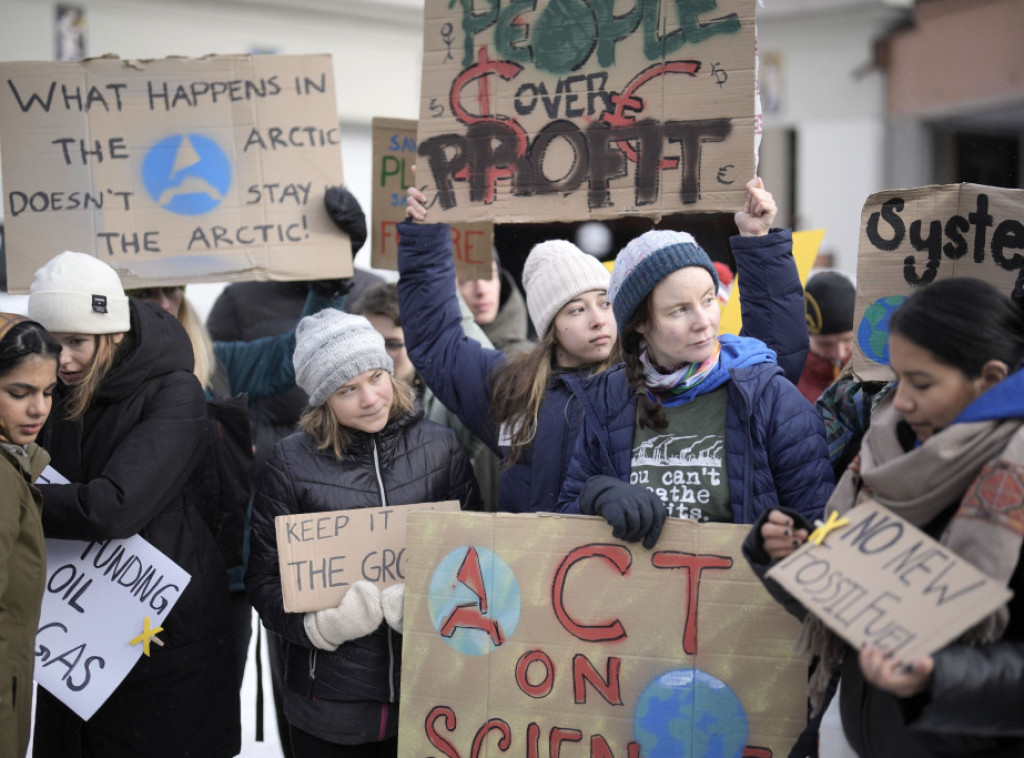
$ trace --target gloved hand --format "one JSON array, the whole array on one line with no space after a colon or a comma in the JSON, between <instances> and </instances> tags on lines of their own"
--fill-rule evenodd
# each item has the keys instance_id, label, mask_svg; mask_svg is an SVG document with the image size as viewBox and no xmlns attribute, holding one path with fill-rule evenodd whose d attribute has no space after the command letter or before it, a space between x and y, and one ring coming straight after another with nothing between
<instances>
[{"instance_id":1,"label":"gloved hand","mask_svg":"<svg viewBox=\"0 0 1024 758\"><path fill-rule=\"evenodd\" d=\"M367 236L367 228L365 215L356 197L342 186L337 186L326 189L324 201L328 214L337 226L350 237L353 257L365 243Z\"/></svg>"},{"instance_id":2,"label":"gloved hand","mask_svg":"<svg viewBox=\"0 0 1024 758\"><path fill-rule=\"evenodd\" d=\"M353 285L354 281L354 277L348 278L325 280L319 280L307 282L309 289L332 300L344 294L347 294Z\"/></svg>"},{"instance_id":3,"label":"gloved hand","mask_svg":"<svg viewBox=\"0 0 1024 758\"><path fill-rule=\"evenodd\" d=\"M360 580L354 583L348 590L337 607L306 613L303 620L307 636L315 647L324 650L333 651L344 642L368 635L377 629L383 619L380 591L370 582Z\"/></svg>"},{"instance_id":4,"label":"gloved hand","mask_svg":"<svg viewBox=\"0 0 1024 758\"><path fill-rule=\"evenodd\" d=\"M392 629L400 634L403 632L405 582L386 587L381 593L381 602L384 619Z\"/></svg>"},{"instance_id":5,"label":"gloved hand","mask_svg":"<svg viewBox=\"0 0 1024 758\"><path fill-rule=\"evenodd\" d=\"M656 543L667 515L664 504L651 492L645 488L629 484L609 476L599 475L590 478L584 486L579 499L581 513L589 515L601 515L612 527L612 533L615 538L631 542L642 540L644 548L651 549Z\"/></svg>"}]
</instances>

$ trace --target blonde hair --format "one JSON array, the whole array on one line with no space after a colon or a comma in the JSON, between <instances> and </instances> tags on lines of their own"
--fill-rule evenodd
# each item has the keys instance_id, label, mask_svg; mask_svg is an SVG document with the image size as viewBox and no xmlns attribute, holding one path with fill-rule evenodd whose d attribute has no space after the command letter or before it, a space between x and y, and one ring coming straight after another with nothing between
<instances>
[{"instance_id":1,"label":"blonde hair","mask_svg":"<svg viewBox=\"0 0 1024 758\"><path fill-rule=\"evenodd\" d=\"M204 389L209 388L216 364L213 348L213 342L205 326L186 296L183 294L178 313L178 319L185 330L192 345L194 356L194 374L199 380Z\"/></svg>"},{"instance_id":2,"label":"blonde hair","mask_svg":"<svg viewBox=\"0 0 1024 758\"><path fill-rule=\"evenodd\" d=\"M299 428L311 438L318 450L329 450L338 461L342 461L352 441L351 430L340 424L329 406L326 402L318 406L307 406L301 415L299 421ZM415 394L413 388L405 381L395 377L389 373L393 392L393 399L388 416L388 423L402 415L412 412L415 408Z\"/></svg>"},{"instance_id":3,"label":"blonde hair","mask_svg":"<svg viewBox=\"0 0 1024 758\"><path fill-rule=\"evenodd\" d=\"M123 338L120 344L116 343L114 334L92 335L96 343L96 351L91 364L81 381L71 386L66 404L66 416L68 420L75 421L80 420L88 410L97 391L112 368L117 350L127 341Z\"/></svg>"}]
</instances>

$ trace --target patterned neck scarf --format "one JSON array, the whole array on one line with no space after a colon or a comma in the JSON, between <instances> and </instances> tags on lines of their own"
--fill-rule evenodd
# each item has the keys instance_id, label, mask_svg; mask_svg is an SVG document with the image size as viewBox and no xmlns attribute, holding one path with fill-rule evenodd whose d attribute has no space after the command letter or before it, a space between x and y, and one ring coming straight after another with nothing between
<instances>
[{"instance_id":1,"label":"patterned neck scarf","mask_svg":"<svg viewBox=\"0 0 1024 758\"><path fill-rule=\"evenodd\" d=\"M716 340L712 355L707 359L699 364L686 364L668 373L657 367L649 357L648 348L646 344L642 346L639 358L644 370L645 383L649 389L655 392L668 395L679 395L686 392L704 381L719 363L721 354L721 344Z\"/></svg>"}]
</instances>

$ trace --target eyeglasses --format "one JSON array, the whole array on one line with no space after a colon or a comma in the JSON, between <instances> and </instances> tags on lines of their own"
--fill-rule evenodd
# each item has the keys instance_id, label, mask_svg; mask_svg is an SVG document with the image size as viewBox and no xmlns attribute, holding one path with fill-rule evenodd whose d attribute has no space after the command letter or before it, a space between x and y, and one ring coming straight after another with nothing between
<instances>
[{"instance_id":1,"label":"eyeglasses","mask_svg":"<svg viewBox=\"0 0 1024 758\"><path fill-rule=\"evenodd\" d=\"M384 345L387 352L391 353L395 353L403 350L406 346L404 342L396 340L385 340Z\"/></svg>"}]
</instances>

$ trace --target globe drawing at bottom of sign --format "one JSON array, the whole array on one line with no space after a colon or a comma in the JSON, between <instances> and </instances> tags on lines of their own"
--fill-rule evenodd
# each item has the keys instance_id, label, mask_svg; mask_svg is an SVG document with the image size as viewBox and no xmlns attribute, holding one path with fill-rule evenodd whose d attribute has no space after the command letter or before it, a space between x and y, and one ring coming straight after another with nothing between
<instances>
[{"instance_id":1,"label":"globe drawing at bottom of sign","mask_svg":"<svg viewBox=\"0 0 1024 758\"><path fill-rule=\"evenodd\" d=\"M454 650L465 655L484 655L500 647L512 636L519 622L522 604L520 587L514 573L506 561L489 549L479 546L470 546L453 550L440 561L434 571L429 588L428 605L433 624L445 642Z\"/></svg>"},{"instance_id":2,"label":"globe drawing at bottom of sign","mask_svg":"<svg viewBox=\"0 0 1024 758\"><path fill-rule=\"evenodd\" d=\"M748 735L748 725L745 711L738 697L724 682L698 669L680 669L664 673L651 682L642 693L637 703L634 716L634 733L644 758L740 758L744 752Z\"/></svg>"},{"instance_id":3,"label":"globe drawing at bottom of sign","mask_svg":"<svg viewBox=\"0 0 1024 758\"><path fill-rule=\"evenodd\" d=\"M200 134L192 133L168 137L155 144L147 153L142 165L143 182L151 199L164 209L180 215L198 215L214 209L221 203L231 183L232 171L228 157L216 142Z\"/></svg>"},{"instance_id":4,"label":"globe drawing at bottom of sign","mask_svg":"<svg viewBox=\"0 0 1024 758\"><path fill-rule=\"evenodd\" d=\"M859 348L868 358L878 363L888 365L889 361L889 323L892 313L906 300L906 296L900 295L890 295L877 300L866 308L858 329L857 338Z\"/></svg>"}]
</instances>

